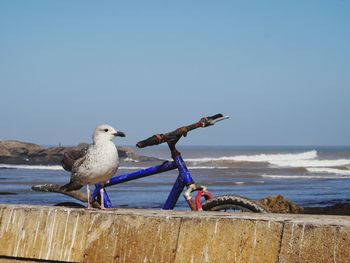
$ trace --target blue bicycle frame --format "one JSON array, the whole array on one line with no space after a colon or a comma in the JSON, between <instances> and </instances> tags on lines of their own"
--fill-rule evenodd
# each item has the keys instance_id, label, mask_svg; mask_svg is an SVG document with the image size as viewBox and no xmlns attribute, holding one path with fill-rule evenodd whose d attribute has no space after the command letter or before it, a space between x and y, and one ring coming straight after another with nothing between
<instances>
[{"instance_id":1,"label":"blue bicycle frame","mask_svg":"<svg viewBox=\"0 0 350 263\"><path fill-rule=\"evenodd\" d=\"M193 180L187 167L180 153L177 152L177 154L173 156L173 161L167 161L160 165L155 166L147 168L130 173L117 176L110 179L109 183L104 186L106 187L123 183L129 181L135 180L141 178L152 175L165 172L172 170L177 169L179 170L179 174L166 201L161 209L170 210L174 208L182 191L183 191L184 187L189 185L194 184L194 180ZM106 191L104 191L104 206L107 208L112 208L112 204L110 200ZM98 197L100 193L101 185L96 183L92 198L93 196L93 200Z\"/></svg>"}]
</instances>

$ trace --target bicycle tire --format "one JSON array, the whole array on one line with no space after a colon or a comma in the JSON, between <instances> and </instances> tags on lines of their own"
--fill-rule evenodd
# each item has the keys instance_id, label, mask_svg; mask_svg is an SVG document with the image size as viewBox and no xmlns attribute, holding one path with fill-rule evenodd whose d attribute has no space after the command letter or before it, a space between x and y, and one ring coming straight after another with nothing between
<instances>
[{"instance_id":1,"label":"bicycle tire","mask_svg":"<svg viewBox=\"0 0 350 263\"><path fill-rule=\"evenodd\" d=\"M255 202L247 198L241 196L235 195L225 195L221 196L218 196L213 198L206 201L202 204L202 209L205 211L223 211L228 212L228 210L232 210L238 212L246 212L263 213L267 213L266 209L265 209L261 206Z\"/></svg>"}]
</instances>

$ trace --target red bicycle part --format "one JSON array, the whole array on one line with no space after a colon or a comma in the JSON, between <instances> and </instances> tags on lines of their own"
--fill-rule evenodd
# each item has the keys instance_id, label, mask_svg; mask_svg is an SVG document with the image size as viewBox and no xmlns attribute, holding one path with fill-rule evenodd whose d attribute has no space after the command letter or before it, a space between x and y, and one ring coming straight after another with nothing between
<instances>
[{"instance_id":1,"label":"red bicycle part","mask_svg":"<svg viewBox=\"0 0 350 263\"><path fill-rule=\"evenodd\" d=\"M213 198L212 194L210 192L202 190L199 190L196 195L195 202L196 200L196 210L198 211L202 211L202 206L200 200L203 195L206 201L207 200L208 200Z\"/></svg>"}]
</instances>

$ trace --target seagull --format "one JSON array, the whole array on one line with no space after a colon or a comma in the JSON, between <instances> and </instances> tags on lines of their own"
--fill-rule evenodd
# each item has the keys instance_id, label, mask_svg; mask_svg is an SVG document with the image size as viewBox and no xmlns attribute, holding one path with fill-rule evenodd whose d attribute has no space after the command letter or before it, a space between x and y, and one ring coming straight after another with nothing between
<instances>
[{"instance_id":1,"label":"seagull","mask_svg":"<svg viewBox=\"0 0 350 263\"><path fill-rule=\"evenodd\" d=\"M112 141L116 136L125 137L125 133L116 130L109 125L104 124L96 127L93 133L92 140L93 138L93 144L84 149L66 151L63 156L62 165L64 169L71 172L71 177L70 182L60 187L60 189L64 191L72 191L81 189L85 184L87 187L88 209L92 207L92 202L90 192L89 185L101 183L100 193L101 197L101 209L104 209L104 186L117 171L119 166L119 160L117 148Z\"/></svg>"}]
</instances>

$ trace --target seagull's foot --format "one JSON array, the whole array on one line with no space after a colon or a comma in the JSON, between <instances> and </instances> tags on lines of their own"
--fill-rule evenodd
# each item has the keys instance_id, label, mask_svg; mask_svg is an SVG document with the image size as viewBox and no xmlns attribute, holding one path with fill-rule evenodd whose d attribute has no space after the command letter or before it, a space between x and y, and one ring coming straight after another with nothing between
<instances>
[{"instance_id":1,"label":"seagull's foot","mask_svg":"<svg viewBox=\"0 0 350 263\"><path fill-rule=\"evenodd\" d=\"M90 199L89 201L88 199L87 208L89 210L94 210L95 209L94 205L94 201Z\"/></svg>"},{"instance_id":2,"label":"seagull's foot","mask_svg":"<svg viewBox=\"0 0 350 263\"><path fill-rule=\"evenodd\" d=\"M103 202L102 204L101 202L100 209L102 210L106 210L109 209L105 207Z\"/></svg>"},{"instance_id":3,"label":"seagull's foot","mask_svg":"<svg viewBox=\"0 0 350 263\"><path fill-rule=\"evenodd\" d=\"M87 208L87 210L92 210L95 208L91 205L93 204L88 203Z\"/></svg>"}]
</instances>

